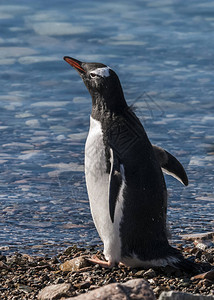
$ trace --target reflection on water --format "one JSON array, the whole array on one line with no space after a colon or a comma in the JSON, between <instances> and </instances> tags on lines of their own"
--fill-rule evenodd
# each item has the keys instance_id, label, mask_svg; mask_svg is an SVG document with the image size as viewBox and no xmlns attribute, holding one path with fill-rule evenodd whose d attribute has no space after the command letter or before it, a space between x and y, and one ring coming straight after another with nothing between
<instances>
[{"instance_id":1,"label":"reflection on water","mask_svg":"<svg viewBox=\"0 0 214 300\"><path fill-rule=\"evenodd\" d=\"M163 147L176 156L186 168L190 183L187 189L172 178L166 178L170 196L168 213L174 241L178 240L181 233L212 231L213 227L213 166L214 158L212 148L214 141L214 132L213 47L214 6L212 1L189 1L184 6L178 1L125 1L102 3L98 1L75 3L67 0L55 1L48 7L40 0L33 2L25 0L19 2L2 0L0 6L0 65L1 69L0 80L1 84L0 99L0 165L1 169L0 182L0 199L1 203L0 224L0 249L46 252L53 252L73 242L87 244L99 242L89 211L83 168L84 146L88 128L91 105L89 95L80 78L61 58L65 55L71 55L81 60L102 62L112 67L119 74L128 103L134 106L147 131L152 143Z\"/></svg>"}]
</instances>

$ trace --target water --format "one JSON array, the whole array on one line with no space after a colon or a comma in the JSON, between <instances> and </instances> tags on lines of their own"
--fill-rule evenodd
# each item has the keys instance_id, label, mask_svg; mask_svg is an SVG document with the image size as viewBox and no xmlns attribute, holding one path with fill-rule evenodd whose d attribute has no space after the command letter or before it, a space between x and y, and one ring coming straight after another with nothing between
<instances>
[{"instance_id":1,"label":"water","mask_svg":"<svg viewBox=\"0 0 214 300\"><path fill-rule=\"evenodd\" d=\"M0 64L1 68L0 81L1 86L0 97L0 200L1 204L0 223L0 249L8 252L19 251L31 253L55 253L73 242L85 245L100 243L90 215L83 169L84 145L88 130L91 105L90 97L83 83L74 70L61 59L65 55L70 55L80 60L102 62L112 67L120 77L128 103L135 106L136 113L143 123L152 143L163 147L176 156L186 168L190 183L188 187L184 187L173 178L166 177L170 197L168 214L174 242L180 240L180 235L186 233L204 232L213 230L214 197L213 193L214 133L214 91L213 87L214 73L214 1L187 1L184 6L183 1L109 1L105 3L98 1L50 1L47 6L46 1L9 1L2 0L0 4Z\"/></svg>"}]
</instances>

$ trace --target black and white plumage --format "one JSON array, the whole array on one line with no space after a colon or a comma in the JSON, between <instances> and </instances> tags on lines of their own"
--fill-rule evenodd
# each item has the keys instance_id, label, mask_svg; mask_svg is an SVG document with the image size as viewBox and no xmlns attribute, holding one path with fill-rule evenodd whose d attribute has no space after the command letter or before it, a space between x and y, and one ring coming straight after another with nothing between
<instances>
[{"instance_id":1,"label":"black and white plumage","mask_svg":"<svg viewBox=\"0 0 214 300\"><path fill-rule=\"evenodd\" d=\"M92 216L98 232L104 244L104 254L107 261L102 264L110 267L119 262L132 267L164 266L171 265L183 268L187 270L193 268L192 264L184 259L178 250L170 246L167 239L166 217L167 205L167 192L165 182L161 168L174 176L184 184L188 184L187 176L182 166L175 157L163 149L156 146L152 146L140 121L126 103L120 82L115 72L104 64L82 62L67 56L63 59L77 70L92 97L92 111L90 119L90 128L85 147L85 171L87 188Z\"/></svg>"}]
</instances>

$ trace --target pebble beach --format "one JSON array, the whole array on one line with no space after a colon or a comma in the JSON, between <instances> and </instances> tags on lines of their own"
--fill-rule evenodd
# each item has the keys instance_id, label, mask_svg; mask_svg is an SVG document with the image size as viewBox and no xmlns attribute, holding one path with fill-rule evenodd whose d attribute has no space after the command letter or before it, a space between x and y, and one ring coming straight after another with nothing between
<instances>
[{"instance_id":1,"label":"pebble beach","mask_svg":"<svg viewBox=\"0 0 214 300\"><path fill-rule=\"evenodd\" d=\"M116 282L123 283L132 279L141 278L146 279L157 298L163 291L178 291L204 295L214 295L214 250L213 241L214 233L209 233L209 235L204 235L202 239L200 234L199 238L195 237L190 237L182 244L176 245L182 252L185 258L193 260L197 263L201 275L197 275L193 273L187 274L180 270L170 267L151 269L133 269L122 266L109 269L102 268L98 265L91 265L86 259L95 254L102 258L102 252L95 247L84 248L74 245L69 247L57 255L52 257L48 256L31 256L27 254L16 253L9 255L0 255L0 291L2 300L37 299L39 292L47 286L70 283L71 287L66 295L52 299L65 299L69 297L73 297Z\"/></svg>"}]
</instances>

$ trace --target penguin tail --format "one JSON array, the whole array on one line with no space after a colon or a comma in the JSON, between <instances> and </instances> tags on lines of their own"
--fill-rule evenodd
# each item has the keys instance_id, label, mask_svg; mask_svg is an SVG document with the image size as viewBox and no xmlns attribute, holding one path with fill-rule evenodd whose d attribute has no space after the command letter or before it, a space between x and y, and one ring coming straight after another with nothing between
<instances>
[{"instance_id":1,"label":"penguin tail","mask_svg":"<svg viewBox=\"0 0 214 300\"><path fill-rule=\"evenodd\" d=\"M173 267L180 270L190 274L197 274L201 272L201 266L196 263L193 261L187 258L184 258L182 254L176 249L171 247L172 252L174 252L170 259L168 260L168 264Z\"/></svg>"},{"instance_id":2,"label":"penguin tail","mask_svg":"<svg viewBox=\"0 0 214 300\"><path fill-rule=\"evenodd\" d=\"M182 257L180 257L178 261L173 263L172 266L176 268L177 269L184 271L186 273L191 274L195 274L193 275L200 273L201 271L201 267L199 266L194 262L188 259L186 259Z\"/></svg>"}]
</instances>

